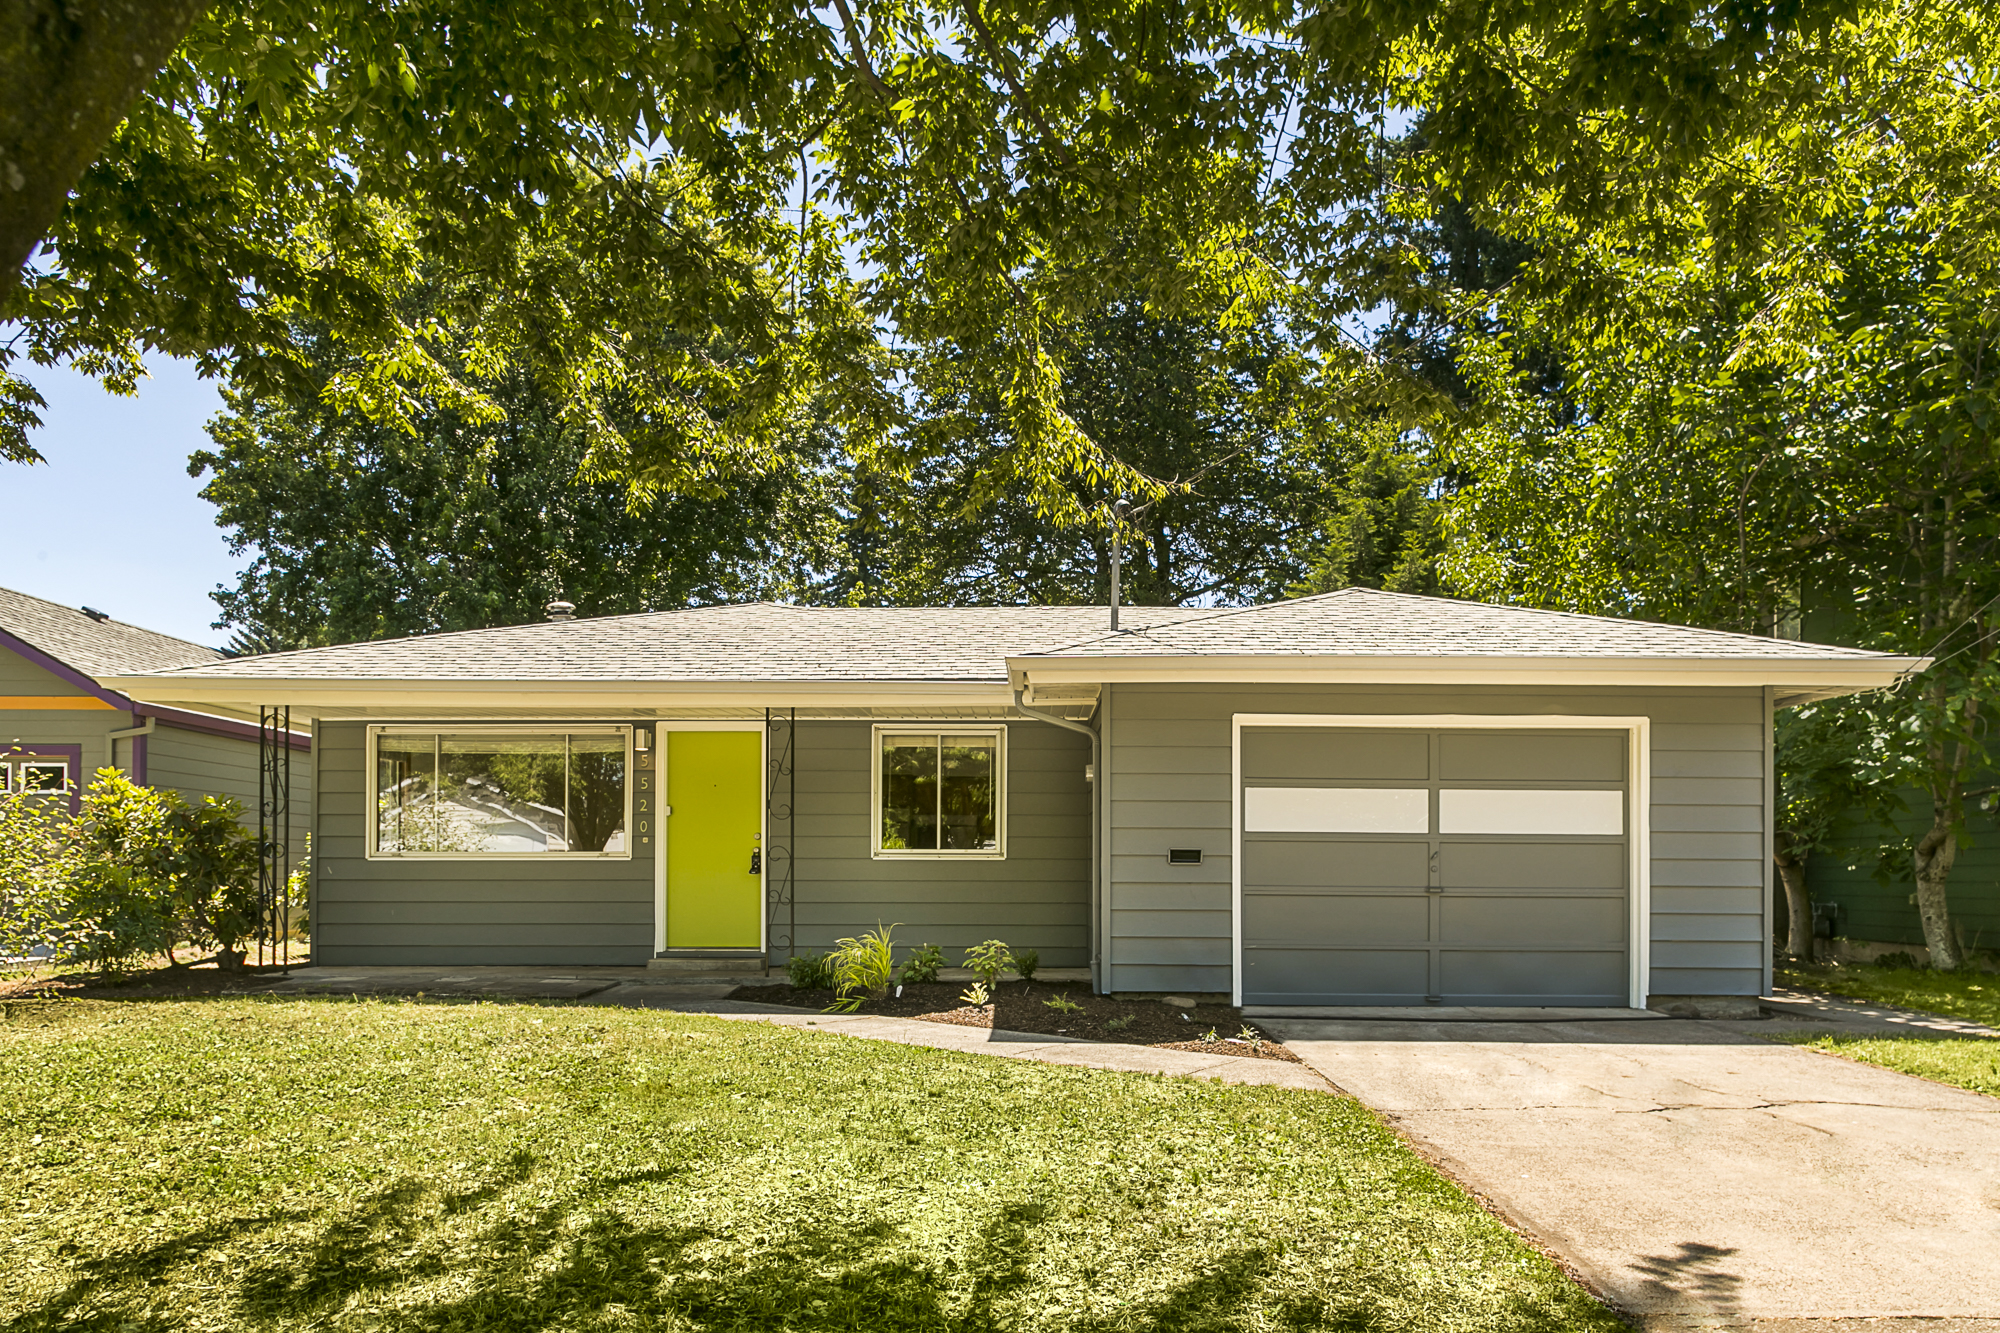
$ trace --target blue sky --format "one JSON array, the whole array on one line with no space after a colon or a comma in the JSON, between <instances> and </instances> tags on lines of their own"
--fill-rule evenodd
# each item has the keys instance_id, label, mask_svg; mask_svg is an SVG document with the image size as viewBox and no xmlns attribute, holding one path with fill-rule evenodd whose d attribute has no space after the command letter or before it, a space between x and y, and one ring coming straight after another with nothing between
<instances>
[{"instance_id":1,"label":"blue sky","mask_svg":"<svg viewBox=\"0 0 2000 1333\"><path fill-rule=\"evenodd\" d=\"M49 401L33 441L48 461L38 466L2 463L7 540L0 544L0 585L69 605L91 605L120 620L202 643L220 645L228 634L209 628L219 612L207 594L218 584L233 584L236 572L249 557L231 558L212 506L198 497L202 482L186 476L187 455L209 443L203 426L222 406L214 384L200 380L186 363L158 357L150 362L153 373L133 399L107 394L95 381L72 372L17 365Z\"/></svg>"}]
</instances>

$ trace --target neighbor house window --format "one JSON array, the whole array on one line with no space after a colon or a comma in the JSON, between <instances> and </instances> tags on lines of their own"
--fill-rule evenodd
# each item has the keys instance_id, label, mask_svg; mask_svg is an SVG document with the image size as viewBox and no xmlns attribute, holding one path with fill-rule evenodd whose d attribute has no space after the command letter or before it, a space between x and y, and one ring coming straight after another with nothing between
<instances>
[{"instance_id":1,"label":"neighbor house window","mask_svg":"<svg viewBox=\"0 0 2000 1333\"><path fill-rule=\"evenodd\" d=\"M1 770L7 790L33 794L63 794L68 792L70 781L69 765L66 759L35 758L9 758Z\"/></svg>"},{"instance_id":2,"label":"neighbor house window","mask_svg":"<svg viewBox=\"0 0 2000 1333\"><path fill-rule=\"evenodd\" d=\"M926 729L913 727L879 727L875 729L875 852L880 856L995 857L1004 855L1005 728Z\"/></svg>"},{"instance_id":3,"label":"neighbor house window","mask_svg":"<svg viewBox=\"0 0 2000 1333\"><path fill-rule=\"evenodd\" d=\"M371 729L375 855L391 856L629 855L626 833L629 810L629 727L593 729L470 728L453 730Z\"/></svg>"}]
</instances>

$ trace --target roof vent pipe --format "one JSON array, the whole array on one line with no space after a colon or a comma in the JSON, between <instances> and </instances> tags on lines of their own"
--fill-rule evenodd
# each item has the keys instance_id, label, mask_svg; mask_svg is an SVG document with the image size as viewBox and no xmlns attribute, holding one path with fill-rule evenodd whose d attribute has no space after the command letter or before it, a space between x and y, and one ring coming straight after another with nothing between
<instances>
[{"instance_id":1,"label":"roof vent pipe","mask_svg":"<svg viewBox=\"0 0 2000 1333\"><path fill-rule=\"evenodd\" d=\"M552 621L571 621L574 617L575 605L565 600L555 600L547 604L546 608L547 620Z\"/></svg>"},{"instance_id":2,"label":"roof vent pipe","mask_svg":"<svg viewBox=\"0 0 2000 1333\"><path fill-rule=\"evenodd\" d=\"M91 607L85 606L80 608L83 614L98 623L104 623L110 619L109 614Z\"/></svg>"}]
</instances>

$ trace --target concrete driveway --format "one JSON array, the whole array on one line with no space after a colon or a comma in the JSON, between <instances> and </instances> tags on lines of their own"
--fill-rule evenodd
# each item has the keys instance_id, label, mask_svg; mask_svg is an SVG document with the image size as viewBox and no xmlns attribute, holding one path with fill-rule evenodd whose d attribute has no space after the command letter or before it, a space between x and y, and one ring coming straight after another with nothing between
<instances>
[{"instance_id":1,"label":"concrete driveway","mask_svg":"<svg viewBox=\"0 0 2000 1333\"><path fill-rule=\"evenodd\" d=\"M1835 1328L1838 1324L1791 1322L1888 1316L1946 1318L1932 1330L2000 1330L2000 1100L1760 1039L1772 1024L1640 1019L1621 1021L1454 1023L1271 1019L1264 1022L1327 1079L1380 1112L1444 1166L1569 1262L1604 1296L1651 1328Z\"/></svg>"}]
</instances>

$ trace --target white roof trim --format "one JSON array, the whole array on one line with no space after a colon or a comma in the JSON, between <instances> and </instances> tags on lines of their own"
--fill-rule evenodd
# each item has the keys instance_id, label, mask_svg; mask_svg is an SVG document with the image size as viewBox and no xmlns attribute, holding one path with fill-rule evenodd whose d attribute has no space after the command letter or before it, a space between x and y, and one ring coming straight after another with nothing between
<instances>
[{"instance_id":1,"label":"white roof trim","mask_svg":"<svg viewBox=\"0 0 2000 1333\"><path fill-rule=\"evenodd\" d=\"M774 682L752 681L680 682L642 681L388 680L267 679L135 676L118 678L119 688L142 702L189 708L284 706L315 712L343 709L410 711L444 706L552 710L632 710L706 708L918 708L940 706L1012 707L1013 695L1004 682Z\"/></svg>"},{"instance_id":2,"label":"white roof trim","mask_svg":"<svg viewBox=\"0 0 2000 1333\"><path fill-rule=\"evenodd\" d=\"M1526 686L1721 687L1777 687L1782 691L1830 696L1893 685L1907 673L1928 667L1931 659L1884 656L1808 658L1724 658L1583 656L1571 658L1528 656L1405 657L1236 655L1085 656L1024 656L1007 658L1010 680L1018 687L1079 683L1418 684Z\"/></svg>"},{"instance_id":3,"label":"white roof trim","mask_svg":"<svg viewBox=\"0 0 2000 1333\"><path fill-rule=\"evenodd\" d=\"M103 677L103 684L141 702L210 712L286 705L309 713L340 709L408 711L444 707L568 710L634 710L704 708L921 708L933 706L1010 706L1013 688L1041 692L1045 699L1082 702L1083 688L1111 683L1440 685L1479 686L1774 688L1787 703L1885 687L1930 664L1929 658L1886 657L1661 658L1505 656L1166 655L1124 656L1009 656L1005 682L813 681L694 681L350 680L139 675Z\"/></svg>"}]
</instances>

